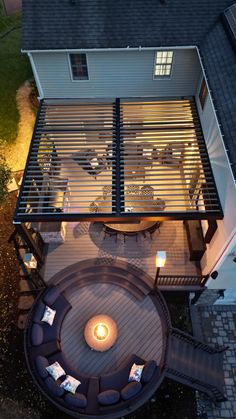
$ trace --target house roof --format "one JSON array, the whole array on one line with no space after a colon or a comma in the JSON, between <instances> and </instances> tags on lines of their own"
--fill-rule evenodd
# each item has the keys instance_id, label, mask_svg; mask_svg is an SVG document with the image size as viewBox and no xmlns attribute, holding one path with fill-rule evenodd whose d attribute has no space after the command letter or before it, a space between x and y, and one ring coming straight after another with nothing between
<instances>
[{"instance_id":1,"label":"house roof","mask_svg":"<svg viewBox=\"0 0 236 419\"><path fill-rule=\"evenodd\" d=\"M224 10L232 4L233 0L166 0L162 2L158 0L94 0L37 0L23 0L23 50L85 49L104 48L149 47L172 46L186 46L195 45L199 47L218 117L234 175L236 179L236 76L236 53L226 33L221 17Z\"/></svg>"}]
</instances>

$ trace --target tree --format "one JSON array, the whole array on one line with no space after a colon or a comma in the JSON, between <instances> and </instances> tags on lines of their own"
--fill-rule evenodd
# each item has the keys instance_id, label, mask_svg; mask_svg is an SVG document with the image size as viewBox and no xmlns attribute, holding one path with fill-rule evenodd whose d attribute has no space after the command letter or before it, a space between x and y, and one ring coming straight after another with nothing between
<instances>
[{"instance_id":1,"label":"tree","mask_svg":"<svg viewBox=\"0 0 236 419\"><path fill-rule=\"evenodd\" d=\"M6 163L6 162L3 156L1 154L0 157L0 205L6 200L8 193L7 186L11 178L11 171Z\"/></svg>"}]
</instances>

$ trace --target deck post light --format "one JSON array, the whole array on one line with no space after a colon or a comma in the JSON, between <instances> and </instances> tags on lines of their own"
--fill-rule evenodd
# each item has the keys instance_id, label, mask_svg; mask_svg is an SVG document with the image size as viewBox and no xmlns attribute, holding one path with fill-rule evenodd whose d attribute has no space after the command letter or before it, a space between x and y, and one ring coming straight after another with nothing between
<instances>
[{"instance_id":1,"label":"deck post light","mask_svg":"<svg viewBox=\"0 0 236 419\"><path fill-rule=\"evenodd\" d=\"M165 266L166 260L166 251L157 251L156 256L155 262L157 270L156 269L156 274L154 282L154 287L152 288L156 289L158 279L160 272L160 268Z\"/></svg>"}]
</instances>

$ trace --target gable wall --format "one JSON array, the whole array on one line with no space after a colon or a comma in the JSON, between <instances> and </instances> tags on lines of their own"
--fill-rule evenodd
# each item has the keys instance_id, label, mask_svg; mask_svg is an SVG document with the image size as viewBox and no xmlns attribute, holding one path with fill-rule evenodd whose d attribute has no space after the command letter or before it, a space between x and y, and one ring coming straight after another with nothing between
<instances>
[{"instance_id":1,"label":"gable wall","mask_svg":"<svg viewBox=\"0 0 236 419\"><path fill-rule=\"evenodd\" d=\"M99 98L120 97L157 96L161 97L174 96L191 96L195 94L200 74L200 65L195 49L190 49L186 50L180 49L174 52L173 72L170 79L153 80L153 73L155 50L130 51L87 52L87 57L89 76L89 81L72 81L69 66L68 53L62 52L32 53L32 56L42 88L44 97L49 98L84 98L95 97Z\"/></svg>"}]
</instances>

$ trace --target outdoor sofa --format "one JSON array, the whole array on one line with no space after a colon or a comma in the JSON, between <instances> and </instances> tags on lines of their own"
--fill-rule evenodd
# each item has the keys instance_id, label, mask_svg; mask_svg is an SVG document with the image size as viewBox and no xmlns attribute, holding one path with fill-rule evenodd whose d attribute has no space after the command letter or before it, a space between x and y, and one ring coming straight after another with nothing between
<instances>
[{"instance_id":1,"label":"outdoor sofa","mask_svg":"<svg viewBox=\"0 0 236 419\"><path fill-rule=\"evenodd\" d=\"M28 365L32 375L36 382L47 396L55 403L61 405L67 410L89 414L102 414L117 411L133 403L145 389L160 377L159 368L153 360L147 362L134 354L130 354L124 362L120 365L118 369L106 374L94 377L90 377L83 374L71 367L61 349L60 338L62 323L71 306L67 300L62 290L59 287L55 286L49 288L41 294L33 308L28 324L27 333L26 346L28 358ZM66 374L73 377L81 382L74 394L65 391L60 385L65 378L65 375L55 381L49 374L45 368L57 361L64 370ZM145 364L140 382L129 382L129 373L131 368L134 363L139 364ZM52 326L46 323L41 321L46 305L52 308L56 313Z\"/></svg>"}]
</instances>

